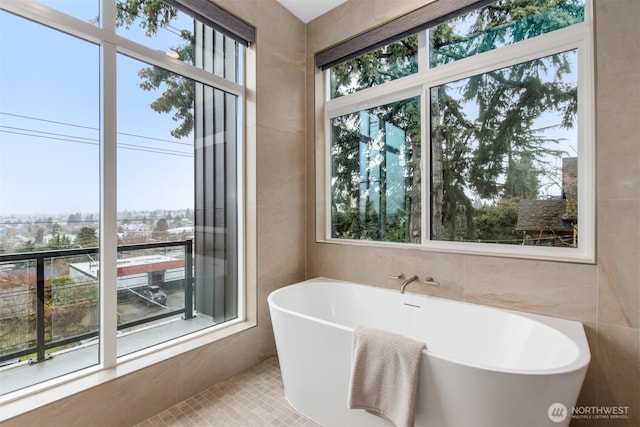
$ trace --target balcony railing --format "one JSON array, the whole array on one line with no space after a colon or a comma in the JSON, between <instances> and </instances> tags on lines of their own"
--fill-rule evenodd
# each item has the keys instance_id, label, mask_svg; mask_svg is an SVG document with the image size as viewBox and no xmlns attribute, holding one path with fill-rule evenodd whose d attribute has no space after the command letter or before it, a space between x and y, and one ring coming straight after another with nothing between
<instances>
[{"instance_id":1,"label":"balcony railing","mask_svg":"<svg viewBox=\"0 0 640 427\"><path fill-rule=\"evenodd\" d=\"M56 335L52 332L53 307L65 310L65 302L56 297L53 281L63 275L55 273L55 263L62 261L66 268L73 264L92 264L94 270L73 269L86 275L82 281L65 278L72 284L65 287L67 293L95 291L94 310L99 310L97 291L99 284L99 262L94 260L99 248L80 248L0 255L0 322L11 322L11 315L15 319L17 313L28 322L29 333L25 337L14 339L10 346L3 342L0 334L0 363L35 354L30 362L41 362L47 358L47 351L93 338L98 336L98 327L80 333ZM133 298L162 308L159 312L136 319L118 321L118 331L182 314L185 319L193 318L193 240L187 240L125 245L118 246L119 263L133 262L133 266L118 268L118 282L125 282L118 285L118 299ZM179 289L184 292L184 303L182 308L172 308L148 298L142 293L142 288L159 284L166 288ZM26 272L24 276L33 276L35 271L35 284L24 281L19 289L7 291L9 281L7 275L17 271ZM150 254L157 254L159 250L171 251L180 247L184 248L183 258L173 256L170 261L154 263ZM146 259L135 266L135 256ZM16 309L14 301L22 300L21 307ZM2 328L8 330L7 326L3 323ZM171 270L172 274L163 274ZM82 301L88 305L92 302Z\"/></svg>"}]
</instances>

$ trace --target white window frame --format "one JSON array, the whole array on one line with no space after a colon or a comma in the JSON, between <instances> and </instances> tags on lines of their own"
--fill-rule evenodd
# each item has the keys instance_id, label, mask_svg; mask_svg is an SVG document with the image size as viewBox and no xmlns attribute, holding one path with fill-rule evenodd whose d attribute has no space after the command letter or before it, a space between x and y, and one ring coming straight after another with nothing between
<instances>
[{"instance_id":1,"label":"white window frame","mask_svg":"<svg viewBox=\"0 0 640 427\"><path fill-rule=\"evenodd\" d=\"M330 68L316 75L324 87L324 137L317 141L323 147L317 151L318 206L323 208L321 214L317 216L317 241L343 244L407 248L450 253L480 255L586 263L595 263L595 112L593 107L595 103L591 1L587 0L585 4L585 18L583 22L530 39L460 60L431 69L427 69L427 31L419 32L419 70L415 74L335 98L330 100ZM430 166L428 161L430 152L429 88L493 70L574 49L578 52L578 105L577 128L578 138L578 232L580 242L577 248L544 247L430 240L429 235L430 201ZM420 244L351 240L331 237L331 128L330 123L333 118L407 98L421 96L421 198L422 202L421 217L422 240Z\"/></svg>"},{"instance_id":2,"label":"white window frame","mask_svg":"<svg viewBox=\"0 0 640 427\"><path fill-rule=\"evenodd\" d=\"M100 245L99 254L102 266L100 274L100 351L98 364L0 396L0 422L37 408L139 370L154 364L251 328L257 325L257 301L255 275L247 266L256 266L252 256L254 243L245 239L255 227L255 214L245 208L255 202L255 183L250 180L255 177L247 173L255 162L255 144L246 141L255 139L255 133L247 132L247 123L255 122L255 98L249 95L256 87L256 60L255 49L245 47L239 62L239 84L169 57L163 53L141 45L116 34L115 15L115 1L103 0L101 14L102 26L98 27L30 0L2 0L0 5L3 10L44 25L101 47L101 75L100 196ZM222 90L238 97L237 126L238 163L237 167L238 261L238 318L119 357L116 350L117 332L117 296L114 286L110 288L104 284L117 283L117 157L116 136L116 66L119 53L176 73L196 81Z\"/></svg>"}]
</instances>

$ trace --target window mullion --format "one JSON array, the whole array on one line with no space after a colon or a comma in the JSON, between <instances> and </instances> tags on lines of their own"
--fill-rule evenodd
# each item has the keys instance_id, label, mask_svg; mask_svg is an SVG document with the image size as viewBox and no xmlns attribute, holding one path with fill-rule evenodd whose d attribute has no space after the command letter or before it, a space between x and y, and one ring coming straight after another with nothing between
<instances>
[{"instance_id":1,"label":"window mullion","mask_svg":"<svg viewBox=\"0 0 640 427\"><path fill-rule=\"evenodd\" d=\"M427 66L429 63L428 57L429 53L428 36L428 30L424 30L418 33L418 73L421 73L427 71Z\"/></svg>"},{"instance_id":2,"label":"window mullion","mask_svg":"<svg viewBox=\"0 0 640 427\"><path fill-rule=\"evenodd\" d=\"M100 164L101 169L100 178L100 277L100 299L101 303L100 324L100 358L102 365L106 368L116 366L117 296L117 137L116 86L117 74L116 70L117 54L116 45L104 42L102 46L101 71L101 98L102 108L101 115ZM103 23L106 29L115 31L115 3L111 1L104 2Z\"/></svg>"},{"instance_id":3,"label":"window mullion","mask_svg":"<svg viewBox=\"0 0 640 427\"><path fill-rule=\"evenodd\" d=\"M431 230L429 218L431 217L431 160L430 156L431 150L431 141L429 129L431 125L429 88L426 84L423 88L420 102L421 108L420 116L421 124L421 142L420 146L421 154L421 163L420 167L421 175L420 179L421 185L421 203L422 207L421 212L421 245L425 245L430 240Z\"/></svg>"}]
</instances>

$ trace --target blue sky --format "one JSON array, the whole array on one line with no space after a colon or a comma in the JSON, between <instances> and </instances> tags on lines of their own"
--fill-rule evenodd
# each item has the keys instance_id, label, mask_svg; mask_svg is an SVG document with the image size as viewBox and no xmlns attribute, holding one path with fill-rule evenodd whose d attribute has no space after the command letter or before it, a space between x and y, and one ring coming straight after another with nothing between
<instances>
[{"instance_id":1,"label":"blue sky","mask_svg":"<svg viewBox=\"0 0 640 427\"><path fill-rule=\"evenodd\" d=\"M70 212L95 213L99 212L99 190L100 50L98 46L0 11L0 204L0 215L43 213L52 214ZM178 124L171 119L171 114L159 114L148 107L160 93L142 91L138 71L147 65L122 55L118 60L118 210L182 209L193 206L193 175L192 138L174 139L169 132ZM57 9L69 12L75 6L74 16L96 17L91 1L50 1ZM165 50L180 43L170 34L154 46L164 46ZM143 38L140 32L131 32L131 38Z\"/></svg>"}]
</instances>

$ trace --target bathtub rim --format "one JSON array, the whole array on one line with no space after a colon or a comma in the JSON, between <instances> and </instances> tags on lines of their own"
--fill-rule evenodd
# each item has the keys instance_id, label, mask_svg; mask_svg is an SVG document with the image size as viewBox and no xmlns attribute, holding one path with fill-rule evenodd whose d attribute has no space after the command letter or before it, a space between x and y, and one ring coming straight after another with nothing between
<instances>
[{"instance_id":1,"label":"bathtub rim","mask_svg":"<svg viewBox=\"0 0 640 427\"><path fill-rule=\"evenodd\" d=\"M578 371L587 369L591 360L591 353L582 322L575 320L503 308L470 302L407 292L413 298L433 299L453 304L469 305L485 309L495 310L526 318L544 325L563 335L577 347L578 355L572 362L552 368L540 369L506 368L480 363L475 363L451 357L447 357L432 351L428 347L422 352L426 355L447 362L485 371L498 373L539 376L563 374L568 374ZM284 286L271 292L267 298L269 310L273 308L290 315L319 323L353 333L354 328L291 310L278 305L275 301L276 296L293 287L300 287L312 284L326 283L347 285L366 288L370 290L393 293L400 292L393 289L319 276L314 278Z\"/></svg>"}]
</instances>

